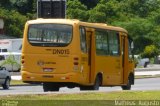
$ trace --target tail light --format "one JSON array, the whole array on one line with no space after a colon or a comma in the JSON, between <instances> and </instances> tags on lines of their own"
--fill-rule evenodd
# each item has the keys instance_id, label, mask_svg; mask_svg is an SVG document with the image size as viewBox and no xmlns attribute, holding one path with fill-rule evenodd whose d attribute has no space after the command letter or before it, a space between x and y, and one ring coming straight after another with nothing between
<instances>
[{"instance_id":1,"label":"tail light","mask_svg":"<svg viewBox=\"0 0 160 106\"><path fill-rule=\"evenodd\" d=\"M79 63L78 62L74 62L74 65L78 65Z\"/></svg>"},{"instance_id":2,"label":"tail light","mask_svg":"<svg viewBox=\"0 0 160 106\"><path fill-rule=\"evenodd\" d=\"M23 55L21 58L21 63L22 65L26 62L23 60L25 59Z\"/></svg>"},{"instance_id":3,"label":"tail light","mask_svg":"<svg viewBox=\"0 0 160 106\"><path fill-rule=\"evenodd\" d=\"M78 70L79 60L79 58L78 57L74 57L73 62L74 66L74 70Z\"/></svg>"},{"instance_id":4,"label":"tail light","mask_svg":"<svg viewBox=\"0 0 160 106\"><path fill-rule=\"evenodd\" d=\"M80 59L77 57L73 57L75 58L73 59L78 61Z\"/></svg>"}]
</instances>

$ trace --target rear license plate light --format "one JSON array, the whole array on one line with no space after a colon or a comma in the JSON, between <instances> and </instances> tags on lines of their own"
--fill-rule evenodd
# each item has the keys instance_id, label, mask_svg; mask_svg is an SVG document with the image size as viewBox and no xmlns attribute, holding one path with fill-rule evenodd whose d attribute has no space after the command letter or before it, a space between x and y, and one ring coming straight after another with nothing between
<instances>
[{"instance_id":1,"label":"rear license plate light","mask_svg":"<svg viewBox=\"0 0 160 106\"><path fill-rule=\"evenodd\" d=\"M43 72L53 72L55 70L52 68L43 68Z\"/></svg>"}]
</instances>

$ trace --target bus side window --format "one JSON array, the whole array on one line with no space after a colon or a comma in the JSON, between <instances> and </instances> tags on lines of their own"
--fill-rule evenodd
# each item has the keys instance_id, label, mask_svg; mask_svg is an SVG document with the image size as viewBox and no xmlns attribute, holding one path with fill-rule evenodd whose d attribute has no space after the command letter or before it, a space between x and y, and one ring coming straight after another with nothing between
<instances>
[{"instance_id":1,"label":"bus side window","mask_svg":"<svg viewBox=\"0 0 160 106\"><path fill-rule=\"evenodd\" d=\"M80 27L80 40L81 50L82 52L87 53L86 39L86 32L84 27Z\"/></svg>"},{"instance_id":2,"label":"bus side window","mask_svg":"<svg viewBox=\"0 0 160 106\"><path fill-rule=\"evenodd\" d=\"M115 31L110 31L108 32L109 36L108 35L109 39L109 51L110 55L116 56L120 55L120 51L119 48L120 50L119 37L119 33Z\"/></svg>"},{"instance_id":3,"label":"bus side window","mask_svg":"<svg viewBox=\"0 0 160 106\"><path fill-rule=\"evenodd\" d=\"M108 55L109 54L108 51L108 38L106 30L100 30L96 29L96 35L95 33L96 37L95 35L96 39L96 54L99 55Z\"/></svg>"}]
</instances>

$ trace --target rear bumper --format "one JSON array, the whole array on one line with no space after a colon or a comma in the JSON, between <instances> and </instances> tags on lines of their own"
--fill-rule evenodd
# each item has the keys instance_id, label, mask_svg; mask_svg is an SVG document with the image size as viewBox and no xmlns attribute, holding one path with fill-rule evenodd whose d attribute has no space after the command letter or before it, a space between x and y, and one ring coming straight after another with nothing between
<instances>
[{"instance_id":1,"label":"rear bumper","mask_svg":"<svg viewBox=\"0 0 160 106\"><path fill-rule=\"evenodd\" d=\"M67 83L71 83L82 84L82 80L83 81L81 76L80 73L75 73L73 72L65 74L42 74L32 73L24 71L21 72L22 77L22 81L25 82L31 82L35 83L37 82L41 83L46 82L61 83L61 82L65 83L65 82Z\"/></svg>"}]
</instances>

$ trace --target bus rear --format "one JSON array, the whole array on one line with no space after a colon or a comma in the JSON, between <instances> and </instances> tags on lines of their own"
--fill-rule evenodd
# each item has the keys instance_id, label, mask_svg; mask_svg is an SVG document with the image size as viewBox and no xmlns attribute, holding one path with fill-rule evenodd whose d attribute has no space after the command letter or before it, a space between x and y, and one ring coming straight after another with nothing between
<instances>
[{"instance_id":1,"label":"bus rear","mask_svg":"<svg viewBox=\"0 0 160 106\"><path fill-rule=\"evenodd\" d=\"M78 74L79 66L78 68L79 56L79 52L80 48L78 44L77 36L73 36L77 29L72 27L75 25L69 22L64 22L53 20L44 20L40 22L35 20L36 21L31 21L27 22L25 26L23 43L22 52L22 73L21 71L23 81L28 83L37 82L43 83L44 90L55 90L60 89L55 87L52 89L50 85L54 83L54 85L58 84L57 86L62 85L65 83L81 83L81 80L79 72Z\"/></svg>"},{"instance_id":2,"label":"bus rear","mask_svg":"<svg viewBox=\"0 0 160 106\"><path fill-rule=\"evenodd\" d=\"M34 82L43 83L43 87L44 91L58 91L60 87L66 86L70 88L78 86L82 90L98 90L100 86L122 86L122 90L128 90L131 88L131 84L134 84L134 75L133 60L134 59L130 58L131 52L130 44L128 40L127 31L121 28L119 28L102 24L90 23L81 22L77 20L57 19L36 19L38 20L29 21L26 23L24 32L22 52L22 78L23 82L31 83Z\"/></svg>"}]
</instances>

